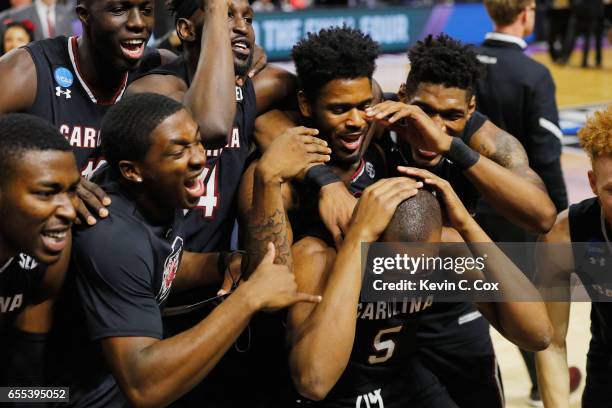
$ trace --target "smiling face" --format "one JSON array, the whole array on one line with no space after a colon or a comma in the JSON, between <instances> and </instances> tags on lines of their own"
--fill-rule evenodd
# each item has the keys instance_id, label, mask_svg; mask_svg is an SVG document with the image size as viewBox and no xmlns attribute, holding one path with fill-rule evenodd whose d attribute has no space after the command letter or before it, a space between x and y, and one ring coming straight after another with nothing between
<instances>
[{"instance_id":1,"label":"smiling face","mask_svg":"<svg viewBox=\"0 0 612 408\"><path fill-rule=\"evenodd\" d=\"M251 66L255 41L255 36L253 26L254 11L249 4L248 0L234 0L229 4L228 15L228 28L230 31L230 38L234 59L234 66L235 74L239 76L245 76ZM187 21L184 19L179 19L177 23L177 31L181 40L190 42L199 49L203 30L204 20L204 13L199 8L188 21L191 26L186 25Z\"/></svg>"},{"instance_id":2,"label":"smiling face","mask_svg":"<svg viewBox=\"0 0 612 408\"><path fill-rule=\"evenodd\" d=\"M52 263L58 260L68 241L68 232L76 216L75 206L77 202L76 188L81 176L77 170L74 154L70 151L47 150L43 151L29 150L16 160L12 174L1 186L0 199L0 243L3 251L27 253L43 263Z\"/></svg>"},{"instance_id":3,"label":"smiling face","mask_svg":"<svg viewBox=\"0 0 612 408\"><path fill-rule=\"evenodd\" d=\"M336 79L329 82L320 89L314 101L309 101L304 94L300 92L300 108L302 115L312 121L312 125L319 130L321 138L327 141L332 151L332 161L342 167L349 167L359 162L361 155L361 147L370 125L366 120L365 108L371 106L373 98L371 80L366 77L352 79Z\"/></svg>"},{"instance_id":4,"label":"smiling face","mask_svg":"<svg viewBox=\"0 0 612 408\"><path fill-rule=\"evenodd\" d=\"M609 226L612 227L612 153L593 157L592 164L592 171L589 171L588 175L591 188L594 194L597 196L604 213L604 215Z\"/></svg>"},{"instance_id":5,"label":"smiling face","mask_svg":"<svg viewBox=\"0 0 612 408\"><path fill-rule=\"evenodd\" d=\"M12 26L5 31L3 42L3 47L5 54L13 49L20 47L28 44L31 40L30 36L24 28L17 26Z\"/></svg>"},{"instance_id":6,"label":"smiling face","mask_svg":"<svg viewBox=\"0 0 612 408\"><path fill-rule=\"evenodd\" d=\"M93 47L116 69L123 71L132 69L137 65L144 54L146 44L152 32L154 21L154 2L150 0L91 0L83 2L77 6L77 13L84 26L84 31Z\"/></svg>"},{"instance_id":7,"label":"smiling face","mask_svg":"<svg viewBox=\"0 0 612 408\"><path fill-rule=\"evenodd\" d=\"M145 157L142 161L135 163L139 176L146 191L152 202L166 211L172 211L176 209L194 207L204 192L204 182L198 178L203 171L206 160L206 155L201 142L198 126L186 110L182 109L168 117L155 128L150 137L151 145Z\"/></svg>"},{"instance_id":8,"label":"smiling face","mask_svg":"<svg viewBox=\"0 0 612 408\"><path fill-rule=\"evenodd\" d=\"M441 130L451 136L460 136L464 129L467 122L475 110L475 97L471 96L467 90L454 87L448 87L438 84L422 83L417 86L413 95L408 96L402 100L402 102L419 106L434 122ZM433 167L441 161L442 156L436 153L410 147L413 158L417 165L425 167Z\"/></svg>"}]
</instances>

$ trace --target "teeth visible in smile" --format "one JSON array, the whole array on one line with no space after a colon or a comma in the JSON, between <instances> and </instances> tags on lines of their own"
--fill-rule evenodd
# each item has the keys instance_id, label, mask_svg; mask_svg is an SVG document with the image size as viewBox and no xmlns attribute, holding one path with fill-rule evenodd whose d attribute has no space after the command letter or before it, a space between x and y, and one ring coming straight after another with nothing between
<instances>
[{"instance_id":1,"label":"teeth visible in smile","mask_svg":"<svg viewBox=\"0 0 612 408\"><path fill-rule=\"evenodd\" d=\"M62 239L66 237L67 233L67 231L60 231L58 232L43 232L43 235L51 238L58 239Z\"/></svg>"},{"instance_id":2,"label":"teeth visible in smile","mask_svg":"<svg viewBox=\"0 0 612 408\"><path fill-rule=\"evenodd\" d=\"M131 45L136 45L138 46L142 44L144 42L141 40L126 40L128 41L123 41L124 44Z\"/></svg>"},{"instance_id":3,"label":"teeth visible in smile","mask_svg":"<svg viewBox=\"0 0 612 408\"><path fill-rule=\"evenodd\" d=\"M235 43L234 46L241 49L248 49L247 45L243 43Z\"/></svg>"}]
</instances>

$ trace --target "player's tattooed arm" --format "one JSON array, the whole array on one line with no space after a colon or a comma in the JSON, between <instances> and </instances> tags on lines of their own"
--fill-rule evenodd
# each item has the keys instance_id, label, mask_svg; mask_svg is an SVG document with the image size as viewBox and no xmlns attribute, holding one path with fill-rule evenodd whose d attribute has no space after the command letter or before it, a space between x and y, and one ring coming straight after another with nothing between
<instances>
[{"instance_id":1,"label":"player's tattooed arm","mask_svg":"<svg viewBox=\"0 0 612 408\"><path fill-rule=\"evenodd\" d=\"M510 170L514 173L529 181L530 183L546 192L546 188L540 177L530 168L527 154L524 148L518 140L508 133L501 129L492 127L490 122L486 122L483 126L486 132L490 127L491 131L496 130L489 138L482 137L476 148L478 152L492 160L501 166Z\"/></svg>"},{"instance_id":2,"label":"player's tattooed arm","mask_svg":"<svg viewBox=\"0 0 612 408\"><path fill-rule=\"evenodd\" d=\"M331 152L324 141L315 137L318 131L303 127L291 128L273 141L257 164L251 167L244 176L240 190L240 210L246 230L246 247L249 259L248 273L258 263L265 253L269 241L276 245L276 262L292 267L291 251L291 230L286 213L287 205L290 200L290 189L287 182L296 177L304 174L310 166L328 161Z\"/></svg>"},{"instance_id":3,"label":"player's tattooed arm","mask_svg":"<svg viewBox=\"0 0 612 408\"><path fill-rule=\"evenodd\" d=\"M526 153L521 144L511 135L487 121L474 135L470 141L470 146L481 154L480 158L475 164L465 171L466 176L480 192L485 200L498 212L516 224L528 230L540 233L548 231L552 226L556 217L556 210L541 179L530 167Z\"/></svg>"}]
</instances>

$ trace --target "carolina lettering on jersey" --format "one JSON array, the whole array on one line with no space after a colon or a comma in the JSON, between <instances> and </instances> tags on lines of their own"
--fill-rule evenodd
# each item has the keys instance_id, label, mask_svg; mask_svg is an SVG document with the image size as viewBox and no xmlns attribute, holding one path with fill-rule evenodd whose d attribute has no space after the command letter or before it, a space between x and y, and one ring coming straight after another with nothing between
<instances>
[{"instance_id":1,"label":"carolina lettering on jersey","mask_svg":"<svg viewBox=\"0 0 612 408\"><path fill-rule=\"evenodd\" d=\"M77 125L72 127L63 123L59 128L60 132L66 139L72 147L94 149L100 146L101 141L100 136L100 131L92 127L86 127Z\"/></svg>"},{"instance_id":2,"label":"carolina lettering on jersey","mask_svg":"<svg viewBox=\"0 0 612 408\"><path fill-rule=\"evenodd\" d=\"M33 59L37 74L37 91L34 103L27 112L47 120L55 125L66 138L72 147L77 160L77 164L84 176L90 175L95 169L91 163L98 163L101 157L100 140L100 129L103 116L109 108L121 98L126 88L128 77L126 72L122 82L112 98L106 101L102 100L94 94L80 73L76 37L59 37L33 42L26 46Z\"/></svg>"},{"instance_id":3,"label":"carolina lettering on jersey","mask_svg":"<svg viewBox=\"0 0 612 408\"><path fill-rule=\"evenodd\" d=\"M433 295L427 295L429 296L421 297L403 298L402 302L377 302L359 303L357 315L359 319L370 320L384 320L402 314L411 314L423 311L433 305L434 297Z\"/></svg>"}]
</instances>

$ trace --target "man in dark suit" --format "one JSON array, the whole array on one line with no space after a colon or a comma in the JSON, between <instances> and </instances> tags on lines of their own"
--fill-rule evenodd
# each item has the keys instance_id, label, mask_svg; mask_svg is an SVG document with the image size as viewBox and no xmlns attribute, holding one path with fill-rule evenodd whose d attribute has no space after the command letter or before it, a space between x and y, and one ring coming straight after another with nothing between
<instances>
[{"instance_id":1,"label":"man in dark suit","mask_svg":"<svg viewBox=\"0 0 612 408\"><path fill-rule=\"evenodd\" d=\"M16 21L30 20L35 26L34 39L39 40L47 38L51 38L62 35L69 36L73 34L73 22L76 18L74 7L70 4L60 4L55 0L35 0L32 4L24 7L16 8L12 8L0 14L0 22L9 19Z\"/></svg>"},{"instance_id":2,"label":"man in dark suit","mask_svg":"<svg viewBox=\"0 0 612 408\"><path fill-rule=\"evenodd\" d=\"M484 42L478 51L478 58L486 67L487 73L477 84L476 94L477 110L489 117L492 122L517 138L525 148L531 168L542 178L558 213L568 206L567 194L560 163L562 133L558 125L558 113L555 97L555 84L549 71L546 67L525 55L523 51L527 45L523 38L529 36L533 31L535 20L535 0L485 0L484 4L494 24L494 32L487 34ZM477 210L477 221L495 242L535 242L536 236L517 226L498 214L490 207L481 202ZM530 405L541 406L535 371L535 363L533 353L522 352L532 381ZM534 263L527 255L520 269L531 279L536 280ZM576 378L576 369L571 369L570 374Z\"/></svg>"}]
</instances>

